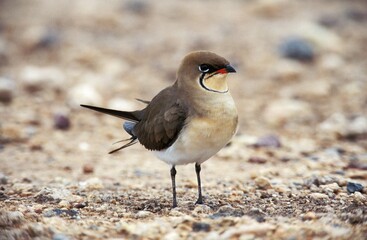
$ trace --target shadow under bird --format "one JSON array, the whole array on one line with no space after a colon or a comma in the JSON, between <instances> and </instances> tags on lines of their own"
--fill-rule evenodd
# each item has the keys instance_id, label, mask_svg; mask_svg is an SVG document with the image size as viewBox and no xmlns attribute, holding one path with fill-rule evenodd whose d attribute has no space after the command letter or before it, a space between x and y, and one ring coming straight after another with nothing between
<instances>
[{"instance_id":1,"label":"shadow under bird","mask_svg":"<svg viewBox=\"0 0 367 240\"><path fill-rule=\"evenodd\" d=\"M147 149L153 151L157 157L171 166L170 174L171 174L173 198L172 207L177 207L175 175L176 171L175 166L191 163L195 163L195 168L198 184L198 198L195 204L203 204L200 175L201 164L210 158L226 145L236 132L238 123L237 109L228 88L227 81L227 74L236 72L226 59L214 53L206 51L196 51L188 54L182 61L177 73L177 77L174 84L162 90L150 101L142 101L148 105L144 109L133 111L122 111L86 105L80 106L127 120L123 125L125 131L130 135L129 142L121 147L110 152L113 153L139 142Z\"/></svg>"}]
</instances>

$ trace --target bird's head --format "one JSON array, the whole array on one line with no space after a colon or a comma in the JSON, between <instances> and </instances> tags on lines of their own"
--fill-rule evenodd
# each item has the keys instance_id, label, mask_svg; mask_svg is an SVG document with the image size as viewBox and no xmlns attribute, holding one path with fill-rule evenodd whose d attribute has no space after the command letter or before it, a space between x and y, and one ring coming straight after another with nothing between
<instances>
[{"instance_id":1,"label":"bird's head","mask_svg":"<svg viewBox=\"0 0 367 240\"><path fill-rule=\"evenodd\" d=\"M226 59L214 53L206 51L197 51L189 54L184 58L179 68L177 75L178 82L179 86L193 88L198 88L205 91L216 93L224 93L228 92L228 88L226 78L228 73L232 73L236 72Z\"/></svg>"}]
</instances>

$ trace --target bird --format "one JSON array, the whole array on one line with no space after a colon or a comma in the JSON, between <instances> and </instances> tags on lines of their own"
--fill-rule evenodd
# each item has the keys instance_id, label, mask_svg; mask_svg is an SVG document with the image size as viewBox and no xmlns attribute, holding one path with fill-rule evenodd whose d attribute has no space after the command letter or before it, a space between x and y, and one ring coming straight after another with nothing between
<instances>
[{"instance_id":1,"label":"bird","mask_svg":"<svg viewBox=\"0 0 367 240\"><path fill-rule=\"evenodd\" d=\"M170 172L172 188L172 208L177 207L176 186L175 178L177 173L176 166L194 163L198 186L198 197L195 204L204 204L201 186L201 165L228 144L237 131L238 125L238 111L228 88L227 79L228 74L237 72L233 66L224 58L210 51L196 51L188 54L184 57L178 69L175 82L161 91L149 101L136 99L146 104L145 108L134 111L124 111L81 104L82 107L120 118L124 120L123 127L130 137L124 145L110 152L113 153L139 142L143 146L154 153L156 157L170 165Z\"/></svg>"}]
</instances>

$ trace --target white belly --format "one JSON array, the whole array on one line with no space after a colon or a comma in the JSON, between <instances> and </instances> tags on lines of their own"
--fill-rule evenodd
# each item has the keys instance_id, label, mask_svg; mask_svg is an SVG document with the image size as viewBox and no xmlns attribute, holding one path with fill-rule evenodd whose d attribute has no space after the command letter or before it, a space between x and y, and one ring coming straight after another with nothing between
<instances>
[{"instance_id":1,"label":"white belly","mask_svg":"<svg viewBox=\"0 0 367 240\"><path fill-rule=\"evenodd\" d=\"M164 150L154 152L158 158L171 165L181 165L191 163L196 163L200 164L207 160L215 154L228 143L237 130L237 112L233 103L233 107L232 109L225 106L226 111L219 114L215 113L213 118L209 116L203 117L198 117L190 119L188 124L182 130L177 140L168 148Z\"/></svg>"}]
</instances>

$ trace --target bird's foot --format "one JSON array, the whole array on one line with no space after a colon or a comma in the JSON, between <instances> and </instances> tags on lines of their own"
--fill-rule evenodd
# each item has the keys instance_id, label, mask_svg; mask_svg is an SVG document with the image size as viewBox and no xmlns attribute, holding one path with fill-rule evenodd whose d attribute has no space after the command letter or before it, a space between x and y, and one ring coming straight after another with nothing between
<instances>
[{"instance_id":1,"label":"bird's foot","mask_svg":"<svg viewBox=\"0 0 367 240\"><path fill-rule=\"evenodd\" d=\"M195 205L198 204L204 204L202 198L203 197L199 197L195 203Z\"/></svg>"}]
</instances>

